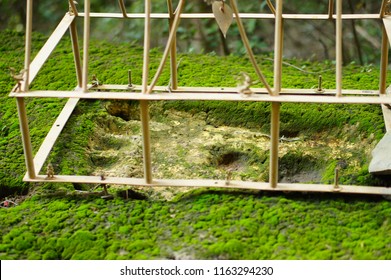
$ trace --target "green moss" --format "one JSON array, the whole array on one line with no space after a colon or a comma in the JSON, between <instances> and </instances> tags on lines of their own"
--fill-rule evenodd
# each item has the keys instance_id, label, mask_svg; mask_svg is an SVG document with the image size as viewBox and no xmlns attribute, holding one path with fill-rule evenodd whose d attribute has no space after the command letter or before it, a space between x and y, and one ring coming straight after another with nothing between
<instances>
[{"instance_id":1,"label":"green moss","mask_svg":"<svg viewBox=\"0 0 391 280\"><path fill-rule=\"evenodd\" d=\"M47 184L35 187L36 194L17 206L0 210L0 259L152 259L175 258L222 259L390 259L391 203L375 198L325 195L291 194L277 195L248 191L206 189L202 188L179 194L169 202L162 199L124 200L119 198L109 201L98 198L83 198L70 192L74 186ZM380 139L385 131L380 106L362 105L281 104L281 136L317 139L319 133L329 133L331 138L349 138L354 145L368 138ZM0 162L0 196L26 192L29 186L21 181L25 171L15 101L7 96L14 83L7 73L9 65L21 70L24 39L22 33L0 32L1 47L0 58L0 84L2 109L0 113L0 151L3 156ZM48 159L55 167L56 173L90 175L99 161L103 167L109 167L115 159L90 153L90 140L103 124L118 132L123 122L107 118L105 103L98 101L81 101L69 121ZM192 113L204 112L207 124L217 126L224 125L245 127L268 133L270 128L270 103L236 102L151 102L152 117L162 121L167 110L186 111ZM251 66L246 58L232 55L225 58L209 55L182 54L179 70L180 84L188 86L236 86L235 78L241 71L249 73L255 79ZM135 83L141 83L142 48L119 44L114 48L107 42L93 42L91 49L91 69L103 83L127 83L127 67L131 65ZM234 163L248 162L258 168L243 169L239 175L244 179L268 179L268 155L253 146L236 147L222 144L207 148L210 155L208 168L215 167L223 169ZM34 89L72 89L76 83L69 43L64 40L32 84ZM322 182L333 183L334 171L340 159L328 155L329 151L320 145L318 159L300 150L289 150L280 157L281 169L292 173L324 167ZM65 102L57 99L40 99L27 102L34 152L36 151ZM355 151L357 146L347 150L355 159L361 158L356 169L352 164L341 170L341 183L380 184L367 170L367 160L363 158L363 150ZM371 71L373 66L360 67L352 64L345 68L344 87L377 89L378 71ZM292 67L284 67L283 88L313 87L317 82L317 75L300 71ZM334 87L334 72L326 70L334 66L329 62L317 63L293 60L289 62L310 72L322 71L326 88ZM273 65L268 56L257 58L268 80L271 81ZM158 50L151 50L152 73L162 54ZM107 148L121 149L122 141L109 138L105 144ZM34 33L34 53L46 39ZM168 67L159 81L161 85L168 85ZM178 150L178 156L186 156L186 150ZM131 132L138 135L140 128L132 128ZM60 189L64 191L59 197L53 194ZM207 171L207 175L220 176Z\"/></svg>"}]
</instances>

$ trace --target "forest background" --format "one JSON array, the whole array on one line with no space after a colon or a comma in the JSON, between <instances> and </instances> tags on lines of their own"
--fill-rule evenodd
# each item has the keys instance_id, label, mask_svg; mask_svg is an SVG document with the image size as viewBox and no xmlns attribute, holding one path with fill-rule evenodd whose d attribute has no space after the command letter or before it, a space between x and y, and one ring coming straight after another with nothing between
<instances>
[{"instance_id":1,"label":"forest background","mask_svg":"<svg viewBox=\"0 0 391 280\"><path fill-rule=\"evenodd\" d=\"M314 60L334 59L335 40L334 36L335 24L334 20L329 22L313 20L286 21L285 27L284 54L285 58L294 58ZM237 54L245 54L245 49L241 42L239 33L235 24L230 29L226 39L221 34L213 19L192 19L182 21L178 30L178 47L180 52L208 53L213 52L220 55ZM378 21L364 20L356 21L352 20L345 22L343 30L344 38L343 46L344 64L355 62L361 64L378 63L380 52L376 51L380 48L381 29ZM141 43L143 38L143 20L92 19L92 38L116 42ZM68 0L34 0L34 18L33 30L48 36L68 9ZM274 20L264 20L246 19L244 23L254 52L260 54L273 52L274 28ZM0 29L9 29L19 31L24 31L26 7L25 1L9 0L1 0ZM283 13L324 14L328 13L328 1L306 1L292 0L285 4ZM343 13L379 13L382 1L343 0ZM266 0L238 0L239 11L245 13L271 13ZM168 25L156 24L152 23L152 47L163 46L168 34ZM92 0L91 5L91 12L121 12L117 1ZM211 7L203 0L191 0L186 4L185 13L202 13L211 12ZM127 13L142 13L144 9L144 0L139 0L125 1ZM152 0L152 12L159 13L167 11L167 2L160 0ZM84 1L79 1L78 8L83 11ZM174 6L179 2L174 0Z\"/></svg>"}]
</instances>

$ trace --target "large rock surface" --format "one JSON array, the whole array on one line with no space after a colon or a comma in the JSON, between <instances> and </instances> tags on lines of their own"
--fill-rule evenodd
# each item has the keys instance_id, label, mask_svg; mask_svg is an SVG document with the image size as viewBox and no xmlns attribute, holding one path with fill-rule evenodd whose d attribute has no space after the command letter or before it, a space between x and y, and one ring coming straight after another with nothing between
<instances>
[{"instance_id":1,"label":"large rock surface","mask_svg":"<svg viewBox=\"0 0 391 280\"><path fill-rule=\"evenodd\" d=\"M369 166L369 172L372 173L382 175L387 175L391 174L391 132L387 132L372 152L372 159Z\"/></svg>"}]
</instances>

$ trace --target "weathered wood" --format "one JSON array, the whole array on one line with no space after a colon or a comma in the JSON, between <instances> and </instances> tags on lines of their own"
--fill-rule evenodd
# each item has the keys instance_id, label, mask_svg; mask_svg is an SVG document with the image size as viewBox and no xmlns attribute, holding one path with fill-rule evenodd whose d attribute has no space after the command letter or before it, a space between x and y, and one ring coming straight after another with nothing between
<instances>
[{"instance_id":1,"label":"weathered wood","mask_svg":"<svg viewBox=\"0 0 391 280\"><path fill-rule=\"evenodd\" d=\"M204 187L221 188L242 189L289 192L291 191L300 192L325 192L340 193L363 194L391 195L391 188L381 187L362 186L340 185L340 190L336 192L333 185L317 184L300 184L280 183L274 188L270 188L270 182L251 182L230 180L228 185L226 184L226 180L218 180L198 179L194 180L178 179L154 179L150 184L146 184L143 179L134 178L112 177L106 177L104 181L102 181L100 176L73 176L55 175L53 179L46 179L46 176L39 175L34 179L25 178L24 180L30 182L48 182L63 183L68 182L94 184L99 184L103 182L106 184L115 185L128 185L152 187Z\"/></svg>"}]
</instances>

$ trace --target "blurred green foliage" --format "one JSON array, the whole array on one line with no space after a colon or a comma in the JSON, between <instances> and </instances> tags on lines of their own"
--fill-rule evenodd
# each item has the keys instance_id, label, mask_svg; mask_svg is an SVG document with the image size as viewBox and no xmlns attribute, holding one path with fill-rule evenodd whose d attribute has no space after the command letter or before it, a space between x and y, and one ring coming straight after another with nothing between
<instances>
[{"instance_id":1,"label":"blurred green foliage","mask_svg":"<svg viewBox=\"0 0 391 280\"><path fill-rule=\"evenodd\" d=\"M311 20L304 21L293 20L285 22L284 55L290 58L294 57L314 60L333 59L335 46L334 35L335 27L333 21ZM213 19L183 19L177 31L178 39L178 47L181 52L214 53L225 55L230 53L243 54L245 50L235 23L230 28L227 38L223 37ZM361 64L378 63L381 38L381 22L377 20L344 21L344 64L354 61ZM113 41L136 42L141 44L144 30L144 21L140 19L91 19L92 25L91 31L94 38ZM63 16L68 10L68 0L34 0L34 30L49 35ZM244 23L254 52L258 54L272 52L274 45L274 20L266 20L244 19ZM25 1L7 0L0 0L1 11L0 18L0 29L23 30L25 18ZM316 1L295 1L285 1L284 13L303 13L328 14L328 0ZM344 13L379 13L381 1L348 0L343 2ZM155 19L152 22L152 47L164 46L168 34L168 21ZM240 12L246 13L271 13L265 0L256 1L248 0L239 0L238 5ZM113 12L120 13L120 8L116 1L93 0L91 4L91 12ZM211 13L211 8L202 0L187 1L184 12L191 13ZM144 1L141 0L125 1L127 13L144 13ZM167 1L152 0L152 13L167 13ZM78 10L84 11L84 1L78 1ZM79 20L79 27L82 32L82 20ZM174 0L173 4L175 8L179 0Z\"/></svg>"}]
</instances>

